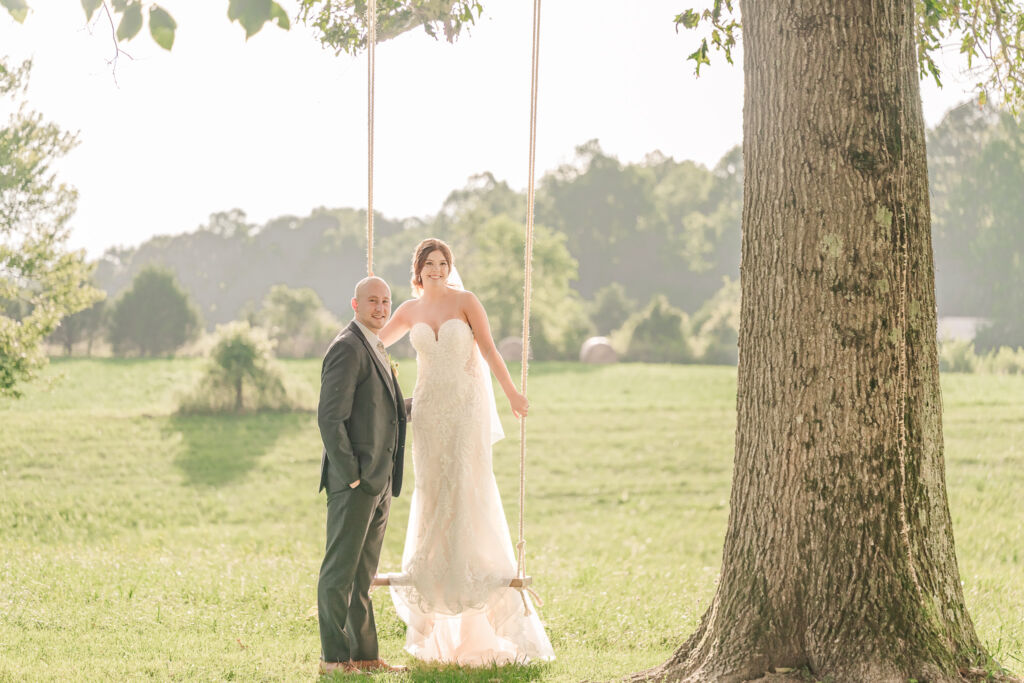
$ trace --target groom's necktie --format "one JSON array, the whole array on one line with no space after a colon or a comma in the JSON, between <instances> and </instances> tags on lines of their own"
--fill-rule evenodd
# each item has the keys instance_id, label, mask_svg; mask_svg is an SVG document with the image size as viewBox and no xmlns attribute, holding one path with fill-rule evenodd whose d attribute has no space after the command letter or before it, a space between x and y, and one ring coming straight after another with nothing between
<instances>
[{"instance_id":1,"label":"groom's necktie","mask_svg":"<svg viewBox=\"0 0 1024 683\"><path fill-rule=\"evenodd\" d=\"M382 341L378 340L376 346L377 352L384 365L386 371L385 373L388 382L393 388L392 381L392 370L389 357L383 344Z\"/></svg>"}]
</instances>

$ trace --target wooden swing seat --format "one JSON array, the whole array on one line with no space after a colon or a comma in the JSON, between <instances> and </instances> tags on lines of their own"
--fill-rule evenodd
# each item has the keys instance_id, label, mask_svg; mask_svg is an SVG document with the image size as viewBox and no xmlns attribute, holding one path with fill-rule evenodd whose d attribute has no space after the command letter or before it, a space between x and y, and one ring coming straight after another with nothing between
<instances>
[{"instance_id":1,"label":"wooden swing seat","mask_svg":"<svg viewBox=\"0 0 1024 683\"><path fill-rule=\"evenodd\" d=\"M524 588L530 586L532 583L532 576L527 576L523 578L516 577L509 580L508 586L512 588ZM391 586L391 577L387 574L383 575L376 575L372 582L372 587L385 586Z\"/></svg>"}]
</instances>

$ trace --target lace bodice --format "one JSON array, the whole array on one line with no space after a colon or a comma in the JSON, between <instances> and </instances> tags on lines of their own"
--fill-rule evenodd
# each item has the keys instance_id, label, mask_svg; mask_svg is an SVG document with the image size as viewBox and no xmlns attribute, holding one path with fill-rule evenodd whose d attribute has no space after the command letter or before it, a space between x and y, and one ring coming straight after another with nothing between
<instances>
[{"instance_id":1,"label":"lace bodice","mask_svg":"<svg viewBox=\"0 0 1024 683\"><path fill-rule=\"evenodd\" d=\"M470 380L478 379L478 370L474 355L475 345L473 332L467 323L460 318L452 318L441 323L436 335L430 325L419 321L410 330L410 340L417 353L417 379L415 391L426 392L426 396L435 396L452 391L463 392Z\"/></svg>"}]
</instances>

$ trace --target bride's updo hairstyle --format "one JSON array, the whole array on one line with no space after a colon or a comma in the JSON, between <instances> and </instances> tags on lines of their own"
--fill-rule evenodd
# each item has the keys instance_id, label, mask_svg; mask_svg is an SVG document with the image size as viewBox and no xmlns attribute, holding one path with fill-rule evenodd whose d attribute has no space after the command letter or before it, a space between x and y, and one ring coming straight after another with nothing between
<instances>
[{"instance_id":1,"label":"bride's updo hairstyle","mask_svg":"<svg viewBox=\"0 0 1024 683\"><path fill-rule=\"evenodd\" d=\"M421 241L416 247L412 261L411 274L412 272L411 285L413 289L417 294L422 293L423 285L421 274L422 270L429 255L435 251L441 251L448 263L450 269L454 267L452 255L450 247L443 241L437 238L428 238Z\"/></svg>"}]
</instances>

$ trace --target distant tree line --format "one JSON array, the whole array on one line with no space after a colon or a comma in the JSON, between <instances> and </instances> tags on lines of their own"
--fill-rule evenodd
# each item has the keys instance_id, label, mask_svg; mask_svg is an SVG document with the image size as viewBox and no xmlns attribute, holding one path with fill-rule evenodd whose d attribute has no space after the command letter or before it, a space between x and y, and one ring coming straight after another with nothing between
<instances>
[{"instance_id":1,"label":"distant tree line","mask_svg":"<svg viewBox=\"0 0 1024 683\"><path fill-rule=\"evenodd\" d=\"M533 356L542 359L574 359L587 336L606 335L626 359L649 361L735 363L739 307L740 220L743 167L739 148L729 151L713 169L653 153L639 163L625 164L607 154L595 139L578 147L573 161L543 176L537 193L532 332ZM351 286L365 273L365 211L321 208L304 217L284 216L257 227L238 209L218 214L194 232L154 238L135 249L110 249L96 265L95 284L108 292L108 300L67 318L51 339L70 351L77 342L88 351L93 340L105 334L114 352L144 355L164 353L194 338L200 328L241 320L265 329L280 356L318 356L350 313ZM929 135L929 148L939 313L991 319L975 343L980 352L1003 345L1024 346L1024 191L1024 128L1008 115L969 104L953 109ZM451 242L462 278L486 305L496 340L521 333L525 197L486 172L451 193L435 217L397 221L375 215L375 269L391 283L396 304L409 296L409 259L415 243L429 235ZM187 301L170 311L148 294L133 314L128 307L154 266L161 268L162 287ZM155 322L129 322L155 310L163 311L161 325L175 324L182 332L173 336ZM143 342L135 338L146 333L161 338Z\"/></svg>"}]
</instances>

